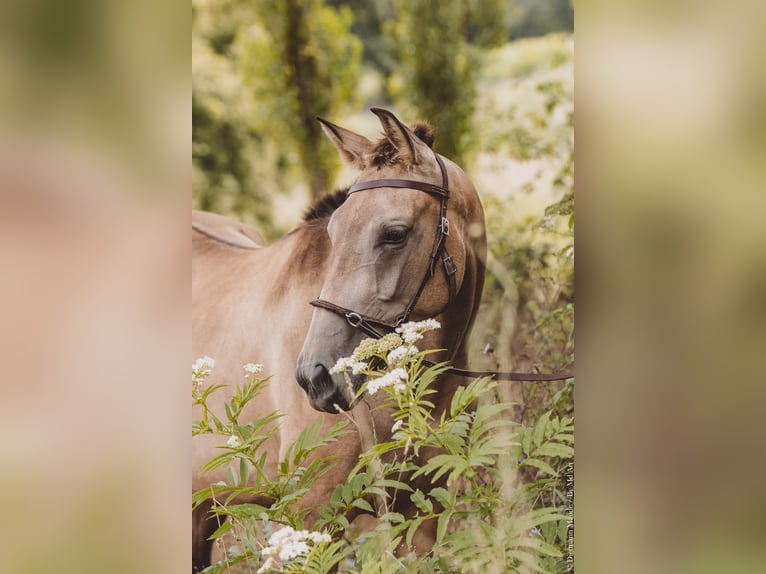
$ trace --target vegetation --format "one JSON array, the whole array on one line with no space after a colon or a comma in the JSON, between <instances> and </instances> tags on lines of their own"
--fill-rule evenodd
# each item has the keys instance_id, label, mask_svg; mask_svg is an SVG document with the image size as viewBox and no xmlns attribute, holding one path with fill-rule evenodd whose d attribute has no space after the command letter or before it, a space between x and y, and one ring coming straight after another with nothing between
<instances>
[{"instance_id":1,"label":"vegetation","mask_svg":"<svg viewBox=\"0 0 766 574\"><path fill-rule=\"evenodd\" d=\"M239 38L241 54L240 67L245 85L249 87L257 103L254 121L261 132L278 134L277 143L287 143L279 150L286 158L294 148L307 179L312 197L323 195L331 186L338 167L337 157L331 145L324 136L315 116L334 117L341 111L342 105L353 102L354 88L358 79L362 43L348 31L353 17L348 9L337 10L324 5L321 0L261 0L254 3L256 16Z\"/></svg>"},{"instance_id":2,"label":"vegetation","mask_svg":"<svg viewBox=\"0 0 766 574\"><path fill-rule=\"evenodd\" d=\"M318 521L307 524L308 511L299 502L334 461L311 456L318 447L334 441L343 432L357 432L342 421L321 437L318 424L305 429L279 464L276 478L265 476L267 460L259 448L276 432L277 414L250 421L238 420L243 407L260 393L266 381L253 377L238 389L224 416L210 412L205 403L216 387L205 388L204 381L208 373L193 372L193 401L204 407L204 419L195 423L193 432L229 436L227 446L204 467L208 470L227 464L230 479L193 494L195 505L213 499L213 513L221 523L213 537L237 532L218 563L205 570L210 573L237 571L324 573L336 568L354 573L425 572L566 572L570 528L573 420L546 409L532 426L516 423L504 416L511 406L499 400L498 383L482 378L457 389L448 411L436 420L431 411L432 382L448 367L444 363L426 369L422 362L427 352L417 352L410 337L392 335L378 341L364 340L346 365L361 366L370 379L359 392L385 392L388 400L381 408L393 408L393 439L375 445L362 455L346 481L336 486L329 503L317 509ZM432 553L421 557L412 552L397 556L394 551L402 544L409 547L418 528L427 520L436 520L436 542ZM379 516L373 529L356 531L347 516L353 509L373 513L375 507ZM392 509L396 498L407 497L417 509L416 515L408 518ZM233 503L237 496L258 494L275 502L269 506ZM413 488L412 478L428 477L429 488ZM417 456L426 448L437 453L424 459ZM382 371L364 365L383 364Z\"/></svg>"},{"instance_id":3,"label":"vegetation","mask_svg":"<svg viewBox=\"0 0 766 574\"><path fill-rule=\"evenodd\" d=\"M481 49L499 44L504 40L502 13L504 3L495 0L481 3L481 10L477 10L479 3L460 0L449 0L435 4L427 0L394 0L397 17L389 22L385 28L398 57L399 66L390 78L390 92L399 101L404 101L413 108L414 115L428 119L436 127L437 141L435 149L462 165L468 152L472 148L471 129L476 97L476 84L481 62Z\"/></svg>"}]
</instances>

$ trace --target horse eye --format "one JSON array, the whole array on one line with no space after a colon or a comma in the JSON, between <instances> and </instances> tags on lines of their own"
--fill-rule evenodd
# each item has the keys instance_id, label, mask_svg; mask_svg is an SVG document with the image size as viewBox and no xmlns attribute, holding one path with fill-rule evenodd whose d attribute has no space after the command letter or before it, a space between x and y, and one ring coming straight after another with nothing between
<instances>
[{"instance_id":1,"label":"horse eye","mask_svg":"<svg viewBox=\"0 0 766 574\"><path fill-rule=\"evenodd\" d=\"M393 244L397 244L401 243L405 241L408 235L408 229L401 227L393 227L385 230L382 235L382 243Z\"/></svg>"}]
</instances>

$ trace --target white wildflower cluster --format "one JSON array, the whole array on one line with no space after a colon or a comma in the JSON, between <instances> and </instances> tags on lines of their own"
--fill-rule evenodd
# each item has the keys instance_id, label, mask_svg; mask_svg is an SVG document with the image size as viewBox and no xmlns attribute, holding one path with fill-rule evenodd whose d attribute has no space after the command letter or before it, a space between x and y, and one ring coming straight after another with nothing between
<instances>
[{"instance_id":1,"label":"white wildflower cluster","mask_svg":"<svg viewBox=\"0 0 766 574\"><path fill-rule=\"evenodd\" d=\"M248 378L263 371L264 367L262 364L247 363L243 367L246 373L245 378Z\"/></svg>"},{"instance_id":2,"label":"white wildflower cluster","mask_svg":"<svg viewBox=\"0 0 766 574\"><path fill-rule=\"evenodd\" d=\"M292 527L286 526L271 535L268 541L268 546L262 551L262 555L267 558L266 562L258 569L257 574L263 574L276 565L276 557L283 562L291 560L310 551L309 542L316 543L328 543L332 540L329 534L317 532L312 532L305 530L296 531Z\"/></svg>"},{"instance_id":3,"label":"white wildflower cluster","mask_svg":"<svg viewBox=\"0 0 766 574\"><path fill-rule=\"evenodd\" d=\"M378 378L371 379L368 383L367 388L367 392L372 395L382 388L392 386L396 393L400 393L404 391L406 387L405 385L409 378L408 372L403 368L396 368Z\"/></svg>"},{"instance_id":4,"label":"white wildflower cluster","mask_svg":"<svg viewBox=\"0 0 766 574\"><path fill-rule=\"evenodd\" d=\"M427 331L440 328L440 323L434 319L427 319L422 321L405 323L398 327L395 332L389 333L379 339L365 339L359 344L350 357L341 357L329 371L332 374L350 371L354 374L360 374L370 369L370 364L367 360L376 357L385 357L389 372L379 377L369 380L367 386L368 393L372 395L382 388L392 387L395 392L400 393L405 390L409 377L406 367L409 358L420 353L413 343L423 338L423 333Z\"/></svg>"},{"instance_id":5,"label":"white wildflower cluster","mask_svg":"<svg viewBox=\"0 0 766 574\"><path fill-rule=\"evenodd\" d=\"M351 370L353 374L358 374L367 369L368 365L365 361L359 361L353 356L349 357L341 357L329 371L330 374L334 374L346 371Z\"/></svg>"},{"instance_id":6,"label":"white wildflower cluster","mask_svg":"<svg viewBox=\"0 0 766 574\"><path fill-rule=\"evenodd\" d=\"M233 448L236 448L240 446L240 442L239 438L235 435L231 435L229 439L227 441L227 445Z\"/></svg>"},{"instance_id":7,"label":"white wildflower cluster","mask_svg":"<svg viewBox=\"0 0 766 574\"><path fill-rule=\"evenodd\" d=\"M406 346L402 345L389 352L386 359L389 366L399 366L409 357L415 355L420 351L413 345Z\"/></svg>"},{"instance_id":8,"label":"white wildflower cluster","mask_svg":"<svg viewBox=\"0 0 766 574\"><path fill-rule=\"evenodd\" d=\"M400 334L404 343L410 345L423 338L423 333L430 330L439 329L441 326L439 322L434 319L430 318L422 321L414 322L408 322L401 325L395 331Z\"/></svg>"},{"instance_id":9,"label":"white wildflower cluster","mask_svg":"<svg viewBox=\"0 0 766 574\"><path fill-rule=\"evenodd\" d=\"M192 365L192 383L196 385L201 385L204 381L211 373L215 363L214 359L207 356L197 359Z\"/></svg>"}]
</instances>

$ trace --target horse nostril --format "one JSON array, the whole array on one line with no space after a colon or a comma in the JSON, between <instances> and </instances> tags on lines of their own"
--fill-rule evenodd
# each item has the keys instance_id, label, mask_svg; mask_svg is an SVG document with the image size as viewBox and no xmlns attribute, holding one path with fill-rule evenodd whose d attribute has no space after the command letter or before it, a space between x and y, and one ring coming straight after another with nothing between
<instances>
[{"instance_id":1,"label":"horse nostril","mask_svg":"<svg viewBox=\"0 0 766 574\"><path fill-rule=\"evenodd\" d=\"M311 394L321 392L324 388L332 385L332 379L327 368L320 364L316 364L311 368L298 368L295 375L299 384L303 389Z\"/></svg>"},{"instance_id":2,"label":"horse nostril","mask_svg":"<svg viewBox=\"0 0 766 574\"><path fill-rule=\"evenodd\" d=\"M324 365L320 364L315 364L312 372L311 379L315 386L319 383L327 381L331 378L329 372Z\"/></svg>"}]
</instances>

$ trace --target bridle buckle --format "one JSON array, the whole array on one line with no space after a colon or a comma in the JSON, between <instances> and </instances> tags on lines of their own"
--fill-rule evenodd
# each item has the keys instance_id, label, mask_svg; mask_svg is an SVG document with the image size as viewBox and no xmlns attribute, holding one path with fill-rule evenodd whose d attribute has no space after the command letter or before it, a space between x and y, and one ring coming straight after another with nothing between
<instances>
[{"instance_id":1,"label":"bridle buckle","mask_svg":"<svg viewBox=\"0 0 766 574\"><path fill-rule=\"evenodd\" d=\"M451 276L457 273L458 269L457 265L455 263L453 255L449 255L443 259L444 266L447 276Z\"/></svg>"},{"instance_id":2,"label":"bridle buckle","mask_svg":"<svg viewBox=\"0 0 766 574\"><path fill-rule=\"evenodd\" d=\"M363 319L358 313L352 312L345 313L345 317L350 325L355 328L359 327L362 323Z\"/></svg>"},{"instance_id":3,"label":"bridle buckle","mask_svg":"<svg viewBox=\"0 0 766 574\"><path fill-rule=\"evenodd\" d=\"M449 236L449 221L446 217L442 217L441 220L440 228L441 232L444 236Z\"/></svg>"}]
</instances>

